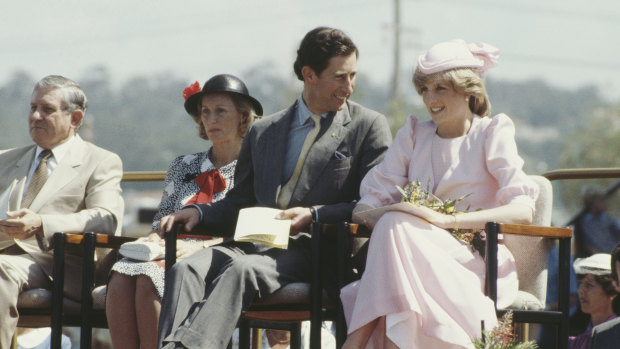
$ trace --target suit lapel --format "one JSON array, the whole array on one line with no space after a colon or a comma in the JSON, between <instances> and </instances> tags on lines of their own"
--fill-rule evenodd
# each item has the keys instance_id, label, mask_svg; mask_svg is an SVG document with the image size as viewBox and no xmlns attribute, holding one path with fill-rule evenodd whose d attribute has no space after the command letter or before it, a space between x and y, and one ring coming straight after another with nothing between
<instances>
[{"instance_id":1,"label":"suit lapel","mask_svg":"<svg viewBox=\"0 0 620 349\"><path fill-rule=\"evenodd\" d=\"M84 141L77 135L69 150L54 170L37 195L30 206L30 209L36 212L52 197L67 184L73 180L79 174L78 169L82 162L84 155Z\"/></svg>"},{"instance_id":2,"label":"suit lapel","mask_svg":"<svg viewBox=\"0 0 620 349\"><path fill-rule=\"evenodd\" d=\"M318 179L328 163L334 156L334 154L343 140L346 133L346 125L351 121L348 106L332 115L328 116L327 120L321 121L327 124L327 128L324 132L320 132L318 138L313 144L307 156L291 199L290 207L296 206L306 195L310 190Z\"/></svg>"},{"instance_id":3,"label":"suit lapel","mask_svg":"<svg viewBox=\"0 0 620 349\"><path fill-rule=\"evenodd\" d=\"M260 159L265 165L254 168L261 168L262 172L255 180L255 185L258 183L265 188L264 193L275 193L275 196L269 198L268 202L276 207L276 202L281 186L281 176L285 160L288 143L288 136L291 120L295 113L297 101L281 116L276 118L271 125L266 128L259 142L258 150L262 152Z\"/></svg>"},{"instance_id":4,"label":"suit lapel","mask_svg":"<svg viewBox=\"0 0 620 349\"><path fill-rule=\"evenodd\" d=\"M18 159L16 159L13 165L8 165L12 168L7 168L6 172L2 172L1 176L2 176L1 180L8 186L13 179L21 180L27 177L28 173L36 152L36 145L32 145L21 154ZM11 159L6 162L11 162ZM3 191L6 188L2 188Z\"/></svg>"}]
</instances>

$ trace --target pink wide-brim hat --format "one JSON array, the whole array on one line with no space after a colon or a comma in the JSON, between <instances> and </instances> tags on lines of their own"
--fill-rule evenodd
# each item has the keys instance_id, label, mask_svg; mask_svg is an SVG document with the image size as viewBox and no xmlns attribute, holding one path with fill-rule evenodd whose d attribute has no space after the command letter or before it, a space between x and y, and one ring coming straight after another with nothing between
<instances>
[{"instance_id":1,"label":"pink wide-brim hat","mask_svg":"<svg viewBox=\"0 0 620 349\"><path fill-rule=\"evenodd\" d=\"M418 57L418 61L417 70L425 74L431 74L457 68L474 68L480 73L484 73L489 69L497 66L500 50L494 46L484 43L478 42L467 44L463 39L457 39L440 43L435 45Z\"/></svg>"}]
</instances>

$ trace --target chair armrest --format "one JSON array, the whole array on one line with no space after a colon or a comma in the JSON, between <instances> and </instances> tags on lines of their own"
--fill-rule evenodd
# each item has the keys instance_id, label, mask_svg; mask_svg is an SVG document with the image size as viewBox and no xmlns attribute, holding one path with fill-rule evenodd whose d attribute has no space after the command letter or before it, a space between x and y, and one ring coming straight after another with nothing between
<instances>
[{"instance_id":1,"label":"chair armrest","mask_svg":"<svg viewBox=\"0 0 620 349\"><path fill-rule=\"evenodd\" d=\"M525 236L531 236L551 238L555 238L560 239L561 249L560 254L567 248L563 246L567 244L570 250L570 239L572 236L572 228L566 228L513 224L508 224L493 222L487 222L485 226L486 240L486 254L485 258L486 268L486 294L497 304L497 281L498 273L497 269L498 237L499 234L509 234ZM560 268L564 267L560 264Z\"/></svg>"},{"instance_id":2,"label":"chair armrest","mask_svg":"<svg viewBox=\"0 0 620 349\"><path fill-rule=\"evenodd\" d=\"M136 238L130 237L117 236L113 236L106 234L98 233L94 233L94 239L95 247L110 248L118 248L124 243L136 240ZM83 243L85 238L85 234L71 233L63 233L66 237L66 243L72 245L79 245Z\"/></svg>"},{"instance_id":3,"label":"chair armrest","mask_svg":"<svg viewBox=\"0 0 620 349\"><path fill-rule=\"evenodd\" d=\"M569 228L525 225L513 224L503 224L495 222L488 222L485 227L486 237L486 293L488 297L492 299L497 310L497 287L498 267L497 252L498 234L511 234L523 236L540 237L558 239L559 241L558 269L559 273L558 288L558 309L561 313L563 318L561 326L567 328L568 324L569 295L570 247L573 229Z\"/></svg>"},{"instance_id":4,"label":"chair armrest","mask_svg":"<svg viewBox=\"0 0 620 349\"><path fill-rule=\"evenodd\" d=\"M176 262L177 237L180 237L198 239L205 239L212 236L201 234L192 234L192 232L187 233L184 229L183 224L175 223L171 231L166 233L165 238L165 273L167 274L169 270Z\"/></svg>"},{"instance_id":5,"label":"chair armrest","mask_svg":"<svg viewBox=\"0 0 620 349\"><path fill-rule=\"evenodd\" d=\"M486 227L487 235L489 230L489 224L497 225L497 228L492 228L491 231L497 231L498 234L510 234L526 236L533 236L551 238L568 238L572 237L572 229L563 227L538 226L532 225L512 224L508 224L489 222Z\"/></svg>"},{"instance_id":6,"label":"chair armrest","mask_svg":"<svg viewBox=\"0 0 620 349\"><path fill-rule=\"evenodd\" d=\"M370 237L372 230L365 226L356 223L344 222L346 226L346 232L348 236L353 237L362 238L366 238ZM339 224L334 224L322 223L320 226L320 230L323 236L334 237L338 232Z\"/></svg>"}]
</instances>

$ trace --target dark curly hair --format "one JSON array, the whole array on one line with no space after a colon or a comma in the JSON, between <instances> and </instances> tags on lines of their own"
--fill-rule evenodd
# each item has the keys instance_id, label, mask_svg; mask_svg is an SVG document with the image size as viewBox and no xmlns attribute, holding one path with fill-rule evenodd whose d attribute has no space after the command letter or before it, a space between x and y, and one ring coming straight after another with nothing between
<instances>
[{"instance_id":1,"label":"dark curly hair","mask_svg":"<svg viewBox=\"0 0 620 349\"><path fill-rule=\"evenodd\" d=\"M309 66L319 76L327 67L331 58L337 56L348 56L354 53L359 57L358 49L349 37L343 32L337 29L326 27L317 27L306 34L301 43L297 53L297 57L294 63L294 71L300 81L304 80L301 71L304 66Z\"/></svg>"},{"instance_id":2,"label":"dark curly hair","mask_svg":"<svg viewBox=\"0 0 620 349\"><path fill-rule=\"evenodd\" d=\"M618 285L620 288L620 280L618 280L618 275L617 271L616 262L620 262L620 244L617 244L611 253L611 265L612 277Z\"/></svg>"},{"instance_id":3,"label":"dark curly hair","mask_svg":"<svg viewBox=\"0 0 620 349\"><path fill-rule=\"evenodd\" d=\"M612 309L615 314L620 315L620 300L619 293L615 286L614 279L610 273L605 275L593 275L595 280L602 288L604 292L607 296L615 296L612 302ZM578 281L580 281L588 274L578 274L577 277Z\"/></svg>"}]
</instances>

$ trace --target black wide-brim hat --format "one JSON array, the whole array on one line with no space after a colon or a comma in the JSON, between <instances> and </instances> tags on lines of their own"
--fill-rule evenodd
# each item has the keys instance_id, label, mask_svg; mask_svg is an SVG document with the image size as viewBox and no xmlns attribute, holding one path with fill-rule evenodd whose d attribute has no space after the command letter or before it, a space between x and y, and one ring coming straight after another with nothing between
<instances>
[{"instance_id":1,"label":"black wide-brim hat","mask_svg":"<svg viewBox=\"0 0 620 349\"><path fill-rule=\"evenodd\" d=\"M235 76L228 74L220 74L213 77L206 81L201 91L192 95L185 101L184 106L187 112L191 115L199 116L198 104L204 94L215 93L230 93L242 96L248 100L252 105L257 115L262 117L263 113L263 108L259 101L251 96L244 82Z\"/></svg>"}]
</instances>

